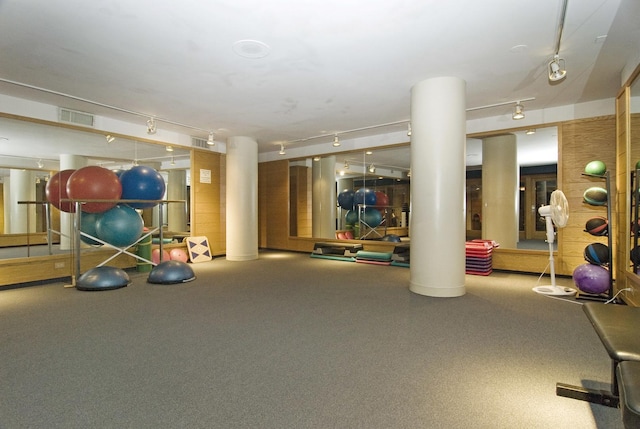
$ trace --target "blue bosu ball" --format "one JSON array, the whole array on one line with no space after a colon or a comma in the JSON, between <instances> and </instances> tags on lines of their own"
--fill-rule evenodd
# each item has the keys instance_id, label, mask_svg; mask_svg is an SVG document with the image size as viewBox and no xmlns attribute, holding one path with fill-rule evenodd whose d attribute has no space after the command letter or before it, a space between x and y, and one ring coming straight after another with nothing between
<instances>
[{"instance_id":1,"label":"blue bosu ball","mask_svg":"<svg viewBox=\"0 0 640 429\"><path fill-rule=\"evenodd\" d=\"M153 268L150 273L147 280L149 283L160 284L170 284L183 283L195 280L195 275L191 267L187 263L176 260L170 260L162 262Z\"/></svg>"},{"instance_id":2,"label":"blue bosu ball","mask_svg":"<svg viewBox=\"0 0 640 429\"><path fill-rule=\"evenodd\" d=\"M401 242L401 238L398 235L394 234L386 234L388 235L384 235L381 239L381 241L392 242Z\"/></svg>"},{"instance_id":3,"label":"blue bosu ball","mask_svg":"<svg viewBox=\"0 0 640 429\"><path fill-rule=\"evenodd\" d=\"M86 291L110 290L125 287L130 283L130 279L127 273L120 268L108 266L98 266L87 271L79 277L76 285L76 289Z\"/></svg>"}]
</instances>

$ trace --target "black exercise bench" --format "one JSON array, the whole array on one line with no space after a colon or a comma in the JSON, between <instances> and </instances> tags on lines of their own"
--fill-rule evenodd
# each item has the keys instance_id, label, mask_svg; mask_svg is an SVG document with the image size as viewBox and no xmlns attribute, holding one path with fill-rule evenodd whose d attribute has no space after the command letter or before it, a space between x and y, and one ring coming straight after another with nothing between
<instances>
[{"instance_id":1,"label":"black exercise bench","mask_svg":"<svg viewBox=\"0 0 640 429\"><path fill-rule=\"evenodd\" d=\"M625 305L594 303L584 303L583 309L610 357L612 361L611 380L611 391L603 391L584 388L580 386L573 386L557 382L556 389L556 395L614 407L621 406L625 427L640 427L640 337L639 333L640 325L640 308Z\"/></svg>"}]
</instances>

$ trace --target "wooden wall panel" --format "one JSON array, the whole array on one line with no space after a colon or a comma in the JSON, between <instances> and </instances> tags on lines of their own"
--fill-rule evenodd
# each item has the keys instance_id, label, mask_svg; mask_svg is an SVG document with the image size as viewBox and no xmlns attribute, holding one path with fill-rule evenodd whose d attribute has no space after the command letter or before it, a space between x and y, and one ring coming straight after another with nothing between
<instances>
[{"instance_id":1,"label":"wooden wall panel","mask_svg":"<svg viewBox=\"0 0 640 429\"><path fill-rule=\"evenodd\" d=\"M259 163L259 243L260 247L276 249L288 249L289 224L289 164L287 160Z\"/></svg>"},{"instance_id":2,"label":"wooden wall panel","mask_svg":"<svg viewBox=\"0 0 640 429\"><path fill-rule=\"evenodd\" d=\"M191 236L206 236L208 240L213 255L222 255L226 252L225 217L225 198L222 192L225 188L226 178L226 172L224 166L224 155L215 152L194 150L191 157L191 184L190 188L191 208ZM199 176L202 169L210 171L211 183L204 183Z\"/></svg>"},{"instance_id":3,"label":"wooden wall panel","mask_svg":"<svg viewBox=\"0 0 640 429\"><path fill-rule=\"evenodd\" d=\"M571 275L574 269L585 262L583 255L584 249L587 245L593 242L602 242L607 245L607 241L584 232L585 223L589 218L597 216L607 217L607 206L592 206L583 202L583 192L590 187L599 187L606 188L606 181L601 178L595 178L584 175L584 168L589 161L600 160L606 164L611 180L611 194L608 201L615 209L616 151L615 116L608 116L565 122L559 127L561 134L561 161L559 165L559 187L565 194L569 204L569 220L567 226L559 232L558 259L556 263L556 267L559 274ZM616 223L614 218L609 220L615 234ZM615 245L613 250L615 256Z\"/></svg>"},{"instance_id":4,"label":"wooden wall panel","mask_svg":"<svg viewBox=\"0 0 640 429\"><path fill-rule=\"evenodd\" d=\"M290 195L294 195L298 196L295 200L290 202L291 223L292 233L289 235L301 237L312 237L312 188L311 184L312 180L311 169L305 166L292 166L290 169Z\"/></svg>"},{"instance_id":5,"label":"wooden wall panel","mask_svg":"<svg viewBox=\"0 0 640 429\"><path fill-rule=\"evenodd\" d=\"M52 279L67 278L70 282L75 273L75 262L70 254L61 254L59 255L42 256L26 258L19 258L0 260L0 286L4 286ZM81 272L83 273L101 263L115 252L107 249L82 253L81 262ZM107 265L124 269L131 268L135 268L137 264L135 258L123 254L110 261Z\"/></svg>"}]
</instances>

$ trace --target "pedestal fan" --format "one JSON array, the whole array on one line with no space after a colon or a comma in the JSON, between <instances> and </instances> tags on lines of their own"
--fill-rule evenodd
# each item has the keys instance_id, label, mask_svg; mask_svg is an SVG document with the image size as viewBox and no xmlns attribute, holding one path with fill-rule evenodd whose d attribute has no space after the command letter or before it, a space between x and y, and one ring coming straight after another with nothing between
<instances>
[{"instance_id":1,"label":"pedestal fan","mask_svg":"<svg viewBox=\"0 0 640 429\"><path fill-rule=\"evenodd\" d=\"M549 205L542 206L538 209L538 213L545 218L546 226L547 241L549 246L550 260L549 265L550 269L551 285L547 285L537 286L533 288L534 291L541 294L557 296L568 296L576 294L576 290L571 288L556 286L554 259L553 255L554 231L554 225L558 228L562 228L566 226L568 219L568 203L563 191L556 190L551 193Z\"/></svg>"}]
</instances>

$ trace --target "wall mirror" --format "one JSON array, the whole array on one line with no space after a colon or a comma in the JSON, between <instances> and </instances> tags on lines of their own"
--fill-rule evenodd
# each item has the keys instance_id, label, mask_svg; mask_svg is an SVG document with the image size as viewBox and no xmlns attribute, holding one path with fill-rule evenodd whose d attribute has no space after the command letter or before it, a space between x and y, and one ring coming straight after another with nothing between
<instances>
[{"instance_id":1,"label":"wall mirror","mask_svg":"<svg viewBox=\"0 0 640 429\"><path fill-rule=\"evenodd\" d=\"M0 259L47 255L51 251L58 253L68 251L60 248L58 235L54 234L52 241L54 245L52 249L42 243L46 238L47 224L45 210L43 204L21 204L16 214L11 183L20 180L27 180L28 201L46 201L45 191L47 182L60 168L60 155L68 154L83 156L88 165L98 165L111 169L127 169L136 163L151 166L160 172L167 184L170 171L185 171L187 187L190 167L190 149L182 147L170 147L160 144L139 141L123 136L112 136L106 133L98 133L92 130L84 131L80 129L0 116L0 197L3 207L0 217ZM53 222L60 221L60 212L55 208L50 211ZM163 224L167 224L168 210L163 211ZM16 222L11 219L28 219L28 222Z\"/></svg>"},{"instance_id":2,"label":"wall mirror","mask_svg":"<svg viewBox=\"0 0 640 429\"><path fill-rule=\"evenodd\" d=\"M547 204L550 193L557 188L558 132L556 125L492 133L485 133L480 136L470 136L467 140L466 154L467 176L466 201L467 239L482 238L482 158L483 139L498 134L510 133L515 135L517 146L517 161L520 167L519 192L517 204L519 221L518 249L548 251L544 220L537 214L537 207ZM409 226L402 219L404 210L410 212L411 175L410 168L410 147L408 143L394 146L347 152L329 156L335 164L335 191L337 195L343 190L364 187L387 193L389 208L385 222L386 226ZM314 237L312 226L313 222L313 167L322 157L290 160L290 235L300 237ZM337 205L332 214L337 230L344 230L346 211Z\"/></svg>"},{"instance_id":3,"label":"wall mirror","mask_svg":"<svg viewBox=\"0 0 640 429\"><path fill-rule=\"evenodd\" d=\"M634 191L637 186L637 182L640 178L638 176L638 170L633 170L638 168L638 162L640 162L640 77L636 77L630 87L629 120L629 156L630 180L631 188L629 193L630 199L628 206L631 210L628 210L629 221L626 225L634 225L633 219L640 215L636 205L635 195ZM629 245L629 251L639 245L637 234L633 235L633 229L626 235L631 238ZM632 273L634 270L634 266L629 263L628 268ZM638 273L638 264L636 263L635 271Z\"/></svg>"}]
</instances>

